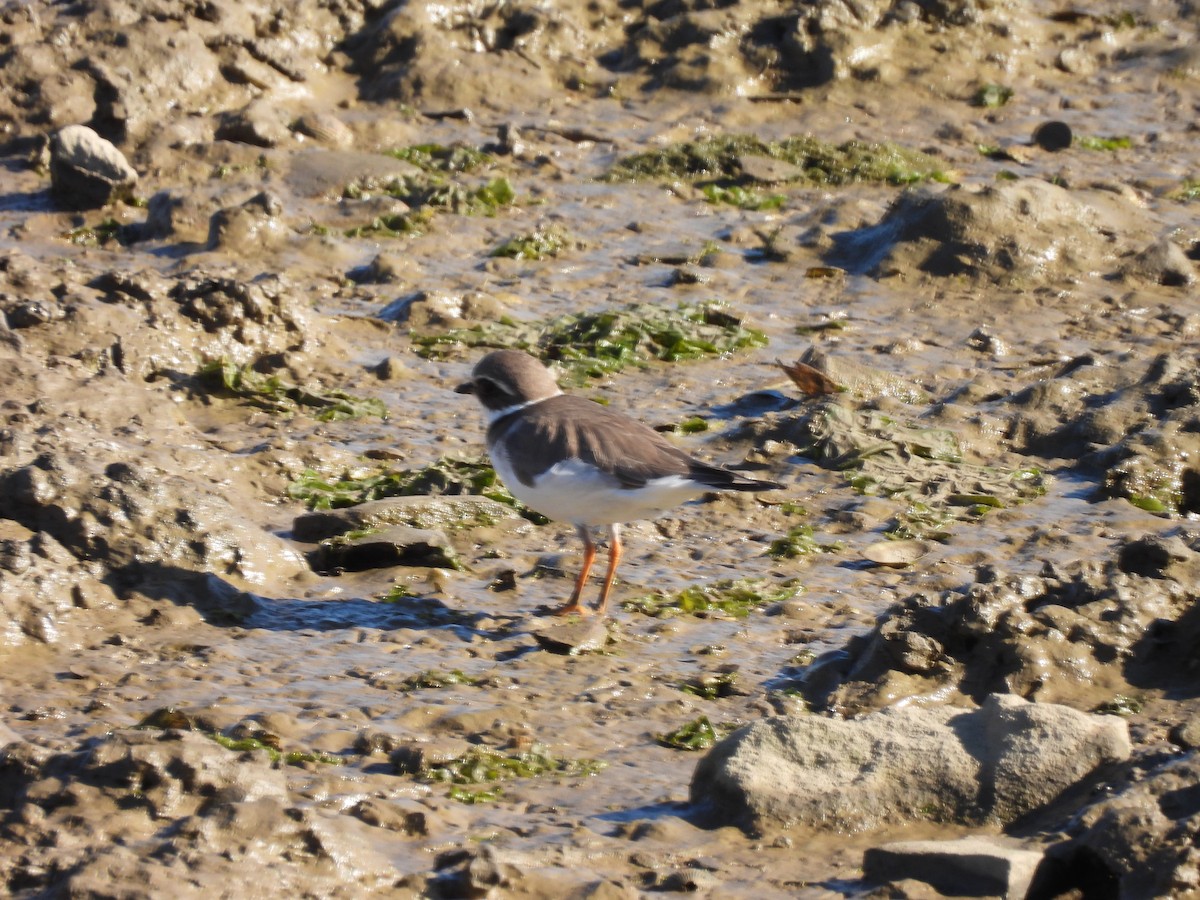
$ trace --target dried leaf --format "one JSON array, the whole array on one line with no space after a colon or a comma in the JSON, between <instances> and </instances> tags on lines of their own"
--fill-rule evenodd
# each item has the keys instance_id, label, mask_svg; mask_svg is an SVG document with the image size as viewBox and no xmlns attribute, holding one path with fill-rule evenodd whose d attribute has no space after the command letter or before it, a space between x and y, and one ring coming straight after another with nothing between
<instances>
[{"instance_id":1,"label":"dried leaf","mask_svg":"<svg viewBox=\"0 0 1200 900\"><path fill-rule=\"evenodd\" d=\"M777 359L778 364L803 394L810 396L821 396L841 392L843 388L835 382L824 373L809 365L798 361L790 366Z\"/></svg>"}]
</instances>

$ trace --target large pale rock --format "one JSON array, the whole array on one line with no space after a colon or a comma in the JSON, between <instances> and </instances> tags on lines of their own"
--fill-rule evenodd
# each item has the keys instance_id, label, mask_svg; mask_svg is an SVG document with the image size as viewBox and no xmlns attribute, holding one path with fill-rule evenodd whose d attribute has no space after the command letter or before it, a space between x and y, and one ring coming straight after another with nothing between
<instances>
[{"instance_id":1,"label":"large pale rock","mask_svg":"<svg viewBox=\"0 0 1200 900\"><path fill-rule=\"evenodd\" d=\"M798 824L857 832L916 818L959 823L1007 823L1045 804L1103 764L1129 757L1130 743L1125 723L1117 718L1084 714L1063 706L1030 703L1013 695L991 695L979 709L895 707L851 721L800 714L767 719L740 730L712 749L696 768L691 785L692 801L707 804L714 818L759 830L767 826Z\"/></svg>"},{"instance_id":2,"label":"large pale rock","mask_svg":"<svg viewBox=\"0 0 1200 900\"><path fill-rule=\"evenodd\" d=\"M86 126L72 125L59 130L51 142L50 169L52 190L59 203L68 209L81 210L97 208L128 195L138 179L137 173L114 145Z\"/></svg>"}]
</instances>

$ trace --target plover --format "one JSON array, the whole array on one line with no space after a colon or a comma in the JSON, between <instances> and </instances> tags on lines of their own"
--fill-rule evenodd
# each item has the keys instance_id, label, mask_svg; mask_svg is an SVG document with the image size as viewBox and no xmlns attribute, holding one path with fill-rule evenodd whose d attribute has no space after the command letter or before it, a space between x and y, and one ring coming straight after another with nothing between
<instances>
[{"instance_id":1,"label":"plover","mask_svg":"<svg viewBox=\"0 0 1200 900\"><path fill-rule=\"evenodd\" d=\"M476 364L470 380L455 388L456 392L474 394L487 414L487 448L495 470L509 491L524 504L549 518L574 524L585 548L582 567L569 600L555 613L589 615L590 610L580 600L597 553L592 528L607 527L609 542L609 561L596 612L604 614L622 551L620 524L654 517L705 492L715 490L763 491L781 488L777 483L749 478L732 471L694 459L650 427L592 401L562 393L550 371L534 357L521 351L502 350L489 353Z\"/></svg>"}]
</instances>

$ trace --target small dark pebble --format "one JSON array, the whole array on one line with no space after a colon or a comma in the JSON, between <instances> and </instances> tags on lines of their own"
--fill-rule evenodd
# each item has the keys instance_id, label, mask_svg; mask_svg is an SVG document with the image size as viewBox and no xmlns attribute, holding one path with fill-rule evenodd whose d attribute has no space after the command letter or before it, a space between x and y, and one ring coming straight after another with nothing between
<instances>
[{"instance_id":1,"label":"small dark pebble","mask_svg":"<svg viewBox=\"0 0 1200 900\"><path fill-rule=\"evenodd\" d=\"M1073 138L1072 131L1066 123L1059 121L1050 121L1041 124L1035 128L1032 137L1033 142L1042 149L1053 152L1065 149L1071 146Z\"/></svg>"}]
</instances>

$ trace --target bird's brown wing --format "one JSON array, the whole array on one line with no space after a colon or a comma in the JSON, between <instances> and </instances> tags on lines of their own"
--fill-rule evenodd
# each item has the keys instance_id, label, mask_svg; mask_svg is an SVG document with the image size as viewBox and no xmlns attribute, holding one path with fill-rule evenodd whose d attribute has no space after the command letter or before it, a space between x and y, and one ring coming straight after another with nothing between
<instances>
[{"instance_id":1,"label":"bird's brown wing","mask_svg":"<svg viewBox=\"0 0 1200 900\"><path fill-rule=\"evenodd\" d=\"M654 479L672 476L688 477L695 461L648 426L588 400L568 395L560 395L540 402L494 423L489 430L489 441L502 437L520 444L522 453L509 452L509 462L522 483L531 485L537 476L563 458L577 458L611 474L617 484L625 488L639 487Z\"/></svg>"}]
</instances>

